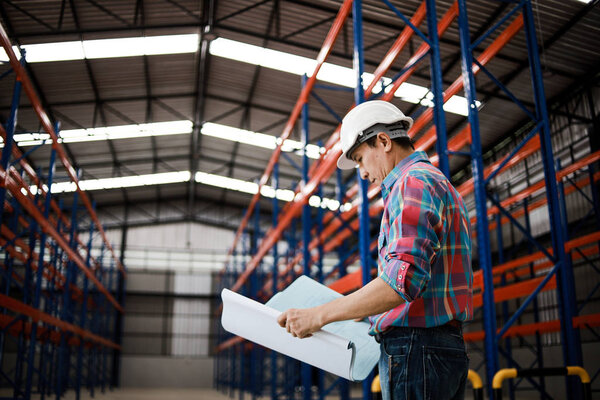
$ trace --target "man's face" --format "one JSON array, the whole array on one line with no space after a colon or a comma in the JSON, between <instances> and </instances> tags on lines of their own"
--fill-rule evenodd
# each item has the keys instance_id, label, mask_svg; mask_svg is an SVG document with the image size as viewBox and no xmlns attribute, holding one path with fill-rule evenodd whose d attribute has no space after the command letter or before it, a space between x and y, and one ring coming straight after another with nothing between
<instances>
[{"instance_id":1,"label":"man's face","mask_svg":"<svg viewBox=\"0 0 600 400\"><path fill-rule=\"evenodd\" d=\"M375 147L371 147L366 143L362 143L357 149L352 152L351 157L353 161L357 163L362 178L369 181L371 183L380 185L388 173L385 169L384 156L384 148L378 138L377 140L376 138Z\"/></svg>"}]
</instances>

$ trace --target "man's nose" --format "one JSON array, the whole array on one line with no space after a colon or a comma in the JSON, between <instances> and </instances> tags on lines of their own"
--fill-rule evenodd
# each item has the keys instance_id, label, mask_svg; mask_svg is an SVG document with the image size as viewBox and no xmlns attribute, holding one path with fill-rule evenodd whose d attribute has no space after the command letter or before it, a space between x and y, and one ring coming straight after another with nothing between
<instances>
[{"instance_id":1,"label":"man's nose","mask_svg":"<svg viewBox=\"0 0 600 400\"><path fill-rule=\"evenodd\" d=\"M363 168L359 168L360 175L362 179L366 180L368 178L368 174L366 170Z\"/></svg>"}]
</instances>

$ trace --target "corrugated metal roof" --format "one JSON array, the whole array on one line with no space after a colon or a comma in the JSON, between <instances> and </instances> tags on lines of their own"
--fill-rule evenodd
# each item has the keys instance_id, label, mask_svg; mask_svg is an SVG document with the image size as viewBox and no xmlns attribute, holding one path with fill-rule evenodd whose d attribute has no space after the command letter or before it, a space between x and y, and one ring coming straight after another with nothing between
<instances>
[{"instance_id":1,"label":"corrugated metal roof","mask_svg":"<svg viewBox=\"0 0 600 400\"><path fill-rule=\"evenodd\" d=\"M63 129L185 119L193 120L199 110L203 120L239 127L279 136L300 92L300 76L263 68L258 73L255 66L214 56L208 56L207 76L198 83L198 53L114 59L75 61L31 64L31 68L43 96L56 117L61 120ZM73 11L68 3L61 15L61 0L34 0L2 4L13 39L21 43L37 43L85 39L200 32L201 22L208 19L197 0L180 0L173 2L145 0L142 9L136 9L136 0L75 1L80 31L76 27ZM278 1L228 0L214 2L214 34L315 59L341 3L333 0L294 0ZM586 5L576 1L534 0L533 6L540 45L546 95L551 100L600 64L600 7L595 7L575 23L569 24ZM123 172L147 173L190 169L191 136L186 134L162 137L114 140L111 148L107 142L71 143L67 149L90 177L107 177ZM260 176L271 154L268 150L203 136L200 143L199 170L228 175L233 157L232 177L249 181ZM484 101L480 118L483 147L490 147L511 132L526 116L481 72L477 77L480 100ZM365 69L372 73L405 25L380 0L364 0L363 4L365 59ZM502 81L514 75L506 86L528 106L532 103L526 44L523 32L519 32L486 67ZM445 89L460 76L459 39L456 20L440 40ZM505 15L514 5L493 1L468 1L471 36L485 31L493 14ZM310 140L327 139L337 124L336 119L312 97L310 103ZM352 28L350 20L334 46L329 62L352 67ZM353 103L353 93L315 89L316 93L341 117ZM19 119L19 130L38 131L39 122L23 96ZM9 109L13 83L10 76L0 80L0 115L5 120ZM416 34L386 76L394 75L410 59L410 51L419 47L422 41ZM281 159L282 186L288 186L301 178L290 162ZM426 58L408 82L429 87L429 66ZM187 198L187 183L161 186L161 196ZM451 135L466 125L464 117L446 113L447 127ZM30 156L31 162L45 168L50 146L44 146ZM419 0L392 3L409 18L418 7ZM113 202L122 198L121 191L93 192L95 200ZM125 189L132 199L157 196L153 188ZM222 190L198 185L203 197L221 198ZM408 113L420 113L419 107L395 98L393 102ZM440 19L452 4L451 0L438 0L436 10ZM225 200L242 204L249 196L238 193L228 193ZM474 53L480 54L499 34L499 30L482 42ZM198 84L205 89L205 102L197 102ZM98 99L94 94L92 79L98 87ZM291 137L299 140L299 130L295 129ZM453 160L453 167L460 168L461 163ZM301 162L297 155L290 155L295 162ZM426 33L427 28L425 20L420 27ZM8 67L0 65L0 74Z\"/></svg>"}]
</instances>

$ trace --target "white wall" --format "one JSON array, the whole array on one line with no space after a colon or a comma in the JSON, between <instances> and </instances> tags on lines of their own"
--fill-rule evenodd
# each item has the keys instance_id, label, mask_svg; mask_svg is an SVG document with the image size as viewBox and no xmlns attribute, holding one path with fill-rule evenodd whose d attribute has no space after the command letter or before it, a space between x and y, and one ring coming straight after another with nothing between
<instances>
[{"instance_id":1,"label":"white wall","mask_svg":"<svg viewBox=\"0 0 600 400\"><path fill-rule=\"evenodd\" d=\"M211 387L213 383L213 359L209 355L209 339L211 315L210 306L212 291L212 271L222 268L223 264L220 260L233 241L234 233L228 230L191 223L181 223L131 228L127 231L127 247L125 255L125 264L129 271L125 307L121 385L125 387L169 387L188 388ZM113 230L108 235L120 241L120 231Z\"/></svg>"},{"instance_id":2,"label":"white wall","mask_svg":"<svg viewBox=\"0 0 600 400\"><path fill-rule=\"evenodd\" d=\"M188 223L164 224L153 226L136 227L128 229L127 244L128 247L141 247L197 250L220 251L226 251L233 242L234 234L231 230L208 226L190 222Z\"/></svg>"}]
</instances>

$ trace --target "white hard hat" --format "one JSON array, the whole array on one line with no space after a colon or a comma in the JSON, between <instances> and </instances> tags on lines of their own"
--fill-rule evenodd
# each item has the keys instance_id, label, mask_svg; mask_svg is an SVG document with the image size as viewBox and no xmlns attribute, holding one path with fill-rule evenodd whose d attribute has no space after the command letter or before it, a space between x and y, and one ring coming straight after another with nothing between
<instances>
[{"instance_id":1,"label":"white hard hat","mask_svg":"<svg viewBox=\"0 0 600 400\"><path fill-rule=\"evenodd\" d=\"M337 162L338 169L351 169L356 167L356 163L349 158L352 152L362 143L382 131L389 133L394 132L389 136L392 138L403 137L408 137L407 132L413 123L412 118L405 116L397 107L390 103L382 100L371 100L360 104L348 112L342 122L340 134L341 146L343 151ZM377 126L377 131L368 129ZM390 124L392 129L386 129ZM402 123L395 126L392 124Z\"/></svg>"}]
</instances>

